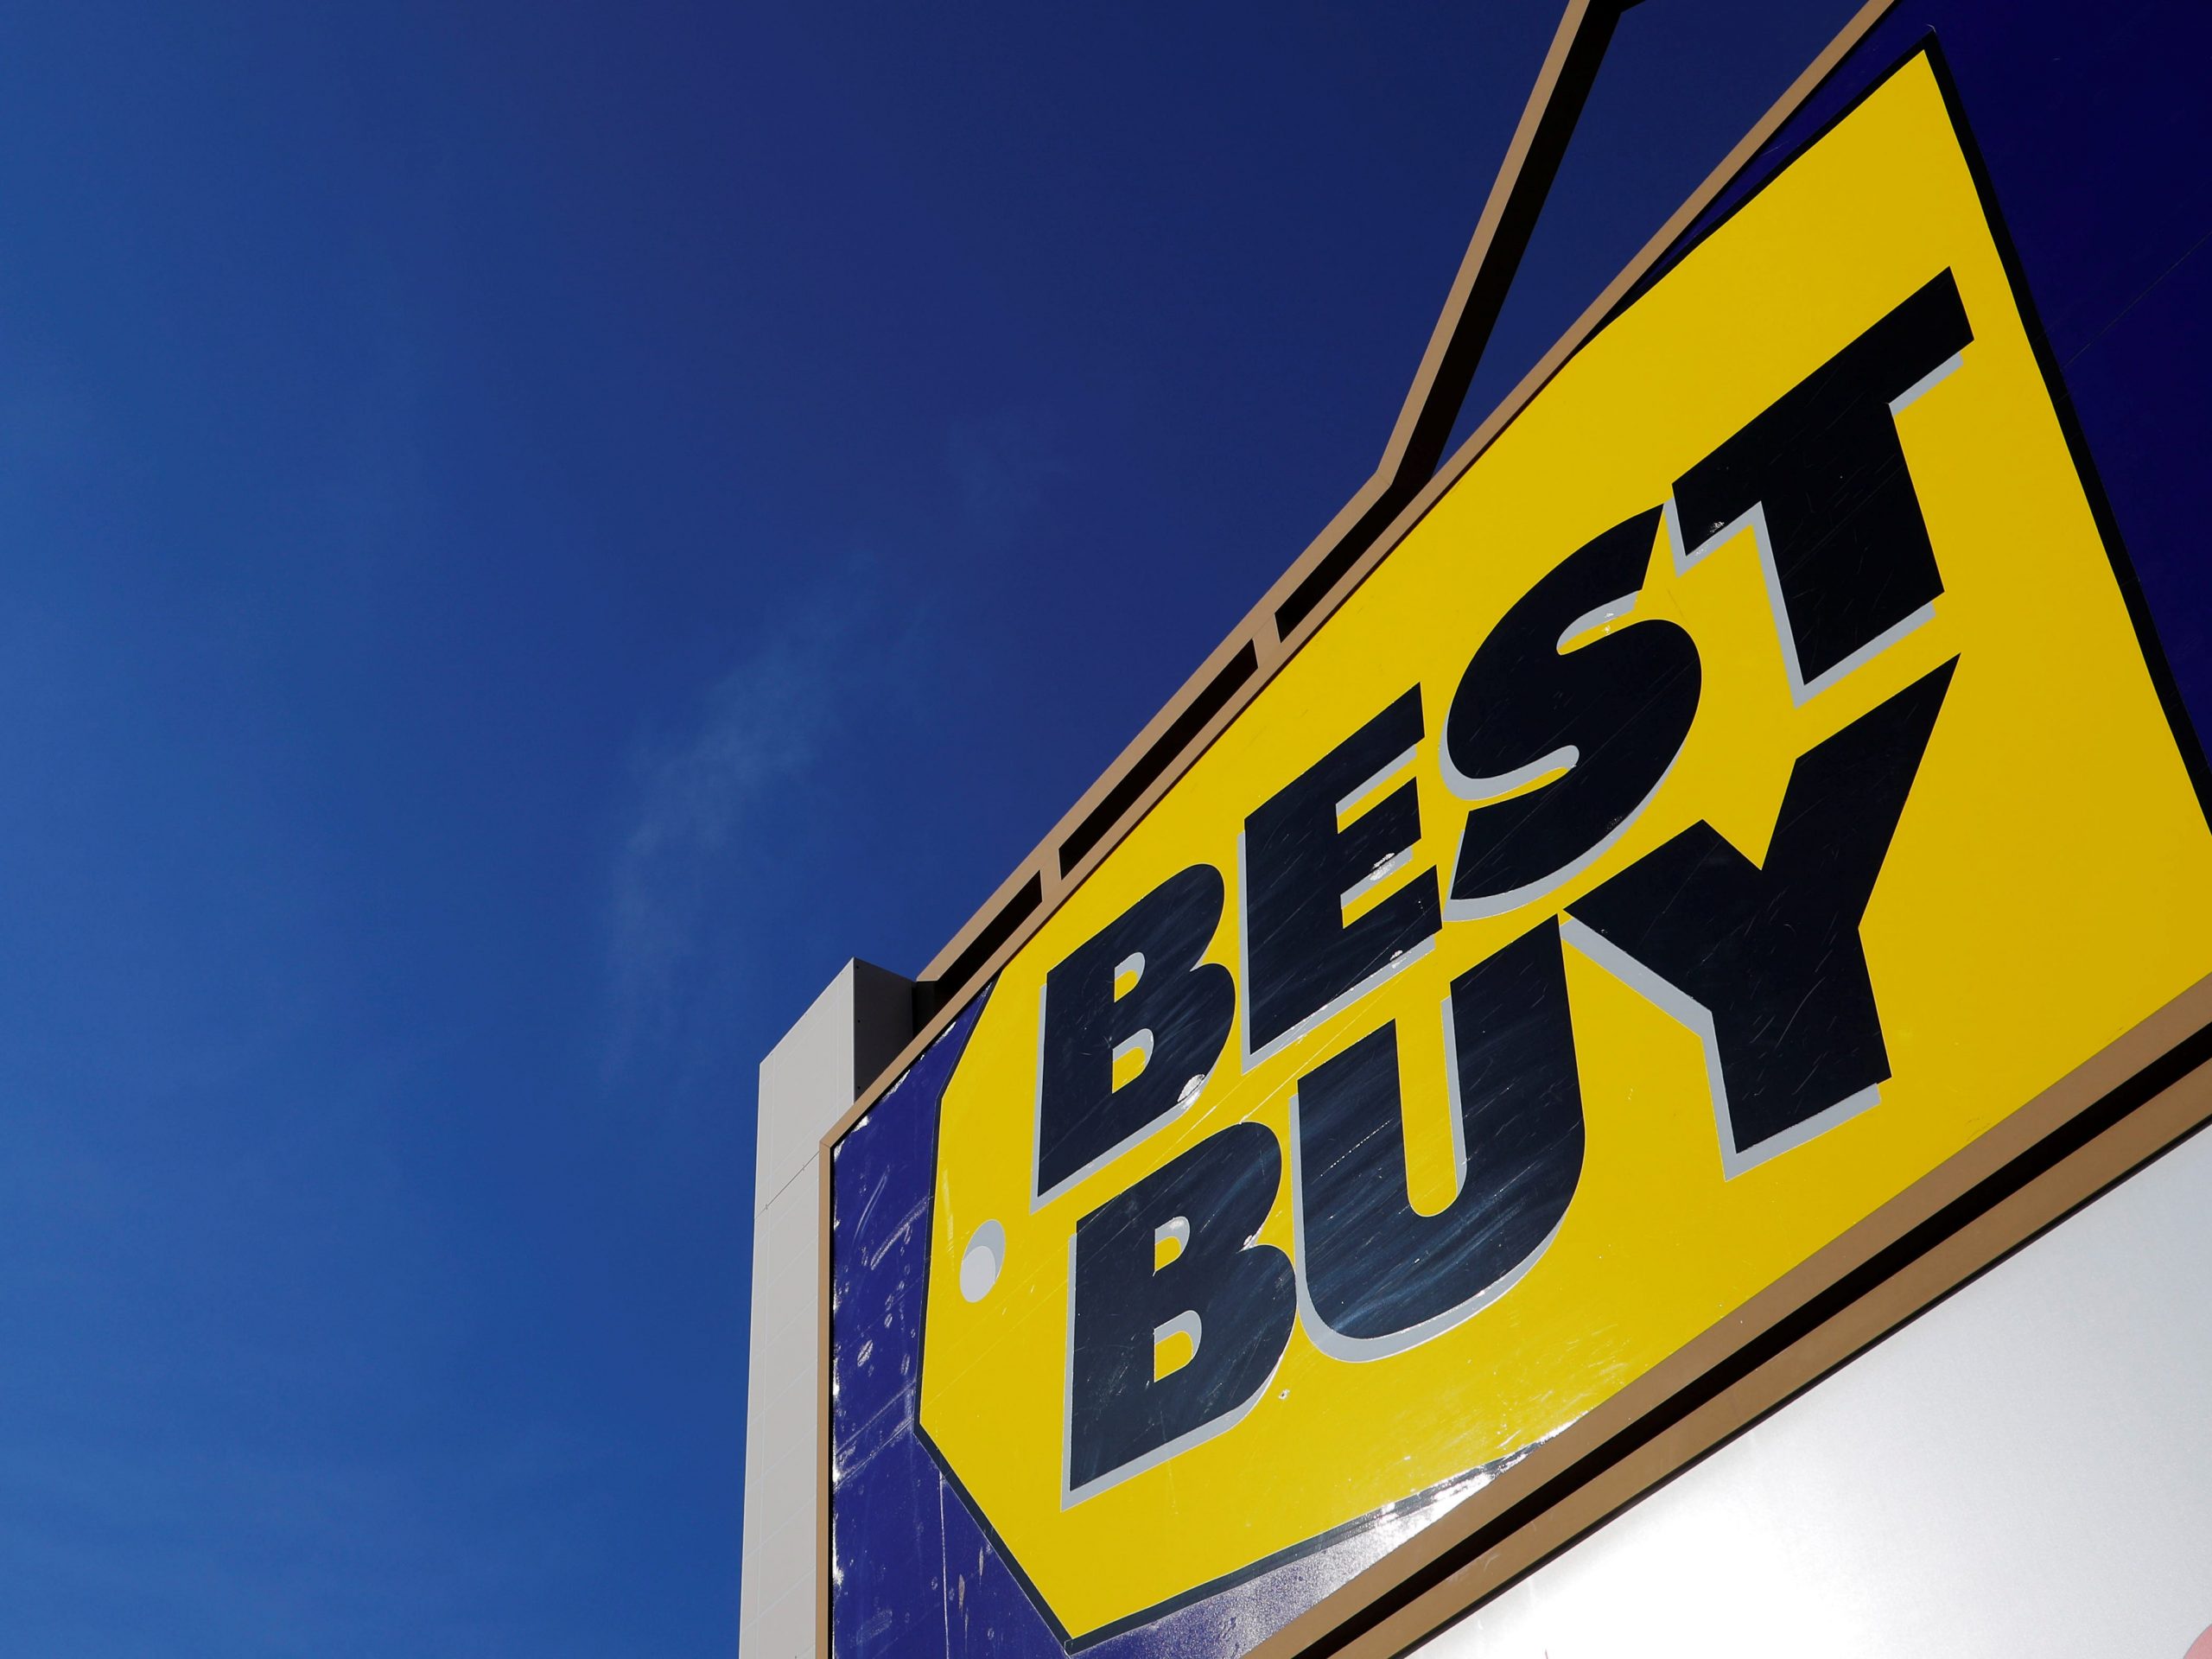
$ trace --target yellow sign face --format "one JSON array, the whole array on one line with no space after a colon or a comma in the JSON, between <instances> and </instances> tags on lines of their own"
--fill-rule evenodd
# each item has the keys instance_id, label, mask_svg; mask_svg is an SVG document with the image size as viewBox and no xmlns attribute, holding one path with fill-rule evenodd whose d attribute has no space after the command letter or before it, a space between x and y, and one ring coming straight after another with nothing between
<instances>
[{"instance_id":1,"label":"yellow sign face","mask_svg":"<svg viewBox=\"0 0 2212 1659\"><path fill-rule=\"evenodd\" d=\"M1079 1641L1465 1476L1480 1479L1616 1395L2212 969L2212 844L1961 144L1929 64L1910 60L1591 340L1002 971L944 1097L919 1412L925 1436L1071 1638Z\"/></svg>"}]
</instances>

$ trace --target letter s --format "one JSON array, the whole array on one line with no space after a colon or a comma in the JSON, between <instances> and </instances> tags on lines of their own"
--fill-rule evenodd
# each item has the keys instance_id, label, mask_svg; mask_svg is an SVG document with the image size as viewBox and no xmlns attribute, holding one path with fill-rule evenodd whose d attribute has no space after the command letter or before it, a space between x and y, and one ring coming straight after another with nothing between
<instances>
[{"instance_id":1,"label":"letter s","mask_svg":"<svg viewBox=\"0 0 2212 1659\"><path fill-rule=\"evenodd\" d=\"M1469 812L1444 911L1447 920L1504 914L1570 876L1611 843L1657 790L1680 752L1698 709L1702 677L1696 646L1684 629L1662 620L1645 620L1569 651L1575 636L1631 611L1654 546L1662 509L1653 507L1599 535L1548 573L1514 605L1476 651L1455 691L1444 727L1444 775L1457 794L1480 804ZM1529 790L1524 786L1563 766L1564 773Z\"/></svg>"}]
</instances>

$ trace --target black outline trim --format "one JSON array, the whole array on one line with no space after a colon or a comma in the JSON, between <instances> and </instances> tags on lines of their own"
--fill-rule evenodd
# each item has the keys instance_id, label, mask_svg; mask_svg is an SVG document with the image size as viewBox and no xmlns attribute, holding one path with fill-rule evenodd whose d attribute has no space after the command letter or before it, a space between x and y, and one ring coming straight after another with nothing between
<instances>
[{"instance_id":1,"label":"black outline trim","mask_svg":"<svg viewBox=\"0 0 2212 1659\"><path fill-rule=\"evenodd\" d=\"M1259 671L1256 646L1248 639L1138 760L1130 766L1059 846L1057 855L1060 876L1066 878L1232 697ZM975 952L973 945L939 982L951 988L963 965L970 974L983 958L968 964L965 956Z\"/></svg>"},{"instance_id":2,"label":"black outline trim","mask_svg":"<svg viewBox=\"0 0 2212 1659\"><path fill-rule=\"evenodd\" d=\"M1071 1655L1160 1619L1370 1530L1388 1521L1441 1502L1451 1487L1479 1478L1492 1479L1522 1459L1528 1450L1457 1474L1420 1491L1367 1513L1079 1637L1071 1636L922 1424L918 1405L913 1427L917 1436L999 1558L1019 1583L1065 1652Z\"/></svg>"},{"instance_id":3,"label":"black outline trim","mask_svg":"<svg viewBox=\"0 0 2212 1659\"><path fill-rule=\"evenodd\" d=\"M916 982L915 994L918 1027L959 995L969 980L1012 934L1044 902L1043 879L1040 872L1033 871L1027 881L1020 885L939 977Z\"/></svg>"}]
</instances>

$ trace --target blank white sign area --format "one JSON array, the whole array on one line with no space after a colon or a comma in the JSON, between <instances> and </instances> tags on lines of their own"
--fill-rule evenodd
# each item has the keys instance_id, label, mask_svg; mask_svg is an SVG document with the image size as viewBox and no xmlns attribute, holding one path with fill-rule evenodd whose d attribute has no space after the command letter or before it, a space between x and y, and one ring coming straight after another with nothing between
<instances>
[{"instance_id":1,"label":"blank white sign area","mask_svg":"<svg viewBox=\"0 0 2212 1659\"><path fill-rule=\"evenodd\" d=\"M1948 1659L2212 1659L2212 1132L2189 1141L1417 1651L1426 1659L1840 1659L1939 1654Z\"/></svg>"}]
</instances>

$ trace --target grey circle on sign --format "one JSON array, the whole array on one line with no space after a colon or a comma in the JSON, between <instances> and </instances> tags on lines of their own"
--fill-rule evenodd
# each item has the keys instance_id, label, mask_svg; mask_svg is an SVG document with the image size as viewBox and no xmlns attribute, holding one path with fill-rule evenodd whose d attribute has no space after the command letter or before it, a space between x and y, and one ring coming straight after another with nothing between
<instances>
[{"instance_id":1,"label":"grey circle on sign","mask_svg":"<svg viewBox=\"0 0 2212 1659\"><path fill-rule=\"evenodd\" d=\"M995 1285L1002 1269L1006 1251L1006 1236L1001 1223L989 1219L978 1227L971 1236L960 1262L959 1282L963 1295L969 1303L980 1302Z\"/></svg>"}]
</instances>

